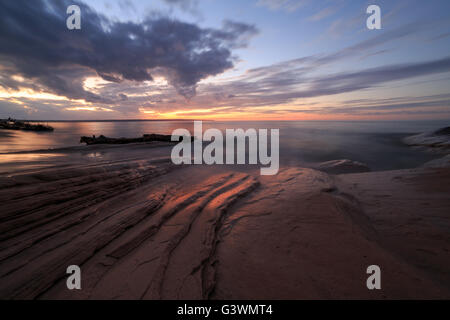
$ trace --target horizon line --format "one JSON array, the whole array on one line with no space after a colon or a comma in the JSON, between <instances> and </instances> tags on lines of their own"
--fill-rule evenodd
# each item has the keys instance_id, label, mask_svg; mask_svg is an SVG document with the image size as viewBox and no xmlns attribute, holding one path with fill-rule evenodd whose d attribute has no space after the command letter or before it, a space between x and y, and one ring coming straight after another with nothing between
<instances>
[{"instance_id":1,"label":"horizon line","mask_svg":"<svg viewBox=\"0 0 450 320\"><path fill-rule=\"evenodd\" d=\"M360 119L336 120L329 120L325 119L319 120L306 119L302 120L278 119L271 119L249 120L240 120L234 119L230 120L226 120L218 119L220 120L208 119L89 119L81 120L83 119L69 120L57 119L52 120L24 119L18 119L10 117L12 120L28 122L164 122L162 121L171 122L175 122L179 121L184 122L192 122L196 121L211 122L390 122L399 121L403 122L426 121L450 121L450 118L442 119L397 119L393 120L385 119L366 119L368 120ZM0 118L0 120L8 120L8 118Z\"/></svg>"}]
</instances>

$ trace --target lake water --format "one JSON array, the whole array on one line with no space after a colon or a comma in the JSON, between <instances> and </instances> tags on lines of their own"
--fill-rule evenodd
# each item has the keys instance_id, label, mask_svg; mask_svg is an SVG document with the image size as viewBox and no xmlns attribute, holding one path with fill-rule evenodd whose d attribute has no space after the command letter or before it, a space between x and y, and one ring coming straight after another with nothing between
<instances>
[{"instance_id":1,"label":"lake water","mask_svg":"<svg viewBox=\"0 0 450 320\"><path fill-rule=\"evenodd\" d=\"M247 129L252 128L280 129L280 163L286 165L300 165L309 163L340 159L349 159L363 162L367 164L374 170L386 170L416 167L426 162L441 156L439 155L409 147L402 143L403 138L412 134L436 130L450 125L447 121L317 121L218 122L203 122L203 130L210 128L217 128L221 130L237 128ZM102 121L100 122L49 122L56 130L50 133L42 133L19 131L0 131L0 162L20 161L20 152L26 151L54 149L56 155L59 148L80 146L79 141L81 136L104 135L110 137L138 137L148 133L171 134L176 128L185 128L193 132L193 121ZM51 158L52 154L47 152L46 156Z\"/></svg>"}]
</instances>

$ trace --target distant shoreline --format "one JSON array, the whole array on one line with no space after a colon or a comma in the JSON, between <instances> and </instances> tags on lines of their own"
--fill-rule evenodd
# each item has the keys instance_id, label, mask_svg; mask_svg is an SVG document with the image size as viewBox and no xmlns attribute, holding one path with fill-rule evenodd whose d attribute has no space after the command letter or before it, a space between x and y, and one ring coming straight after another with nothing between
<instances>
[{"instance_id":1,"label":"distant shoreline","mask_svg":"<svg viewBox=\"0 0 450 320\"><path fill-rule=\"evenodd\" d=\"M17 119L17 121L36 122L53 122L51 123L58 122L167 122L165 121L174 122L181 122L179 121L186 122L195 121L197 120L183 119L164 119L166 120L160 119L132 119L110 120L33 120ZM201 120L203 121L210 122L214 122L214 120Z\"/></svg>"},{"instance_id":2,"label":"distant shoreline","mask_svg":"<svg viewBox=\"0 0 450 320\"><path fill-rule=\"evenodd\" d=\"M235 119L231 120L221 119L214 120L210 119L124 119L88 120L40 120L16 119L19 121L34 122L36 123L49 122L53 123L58 122L69 123L92 122L192 122L196 121L211 122L313 122L331 122L354 123L375 123L403 122L439 122L450 121L450 119L436 119L420 120L414 119L392 120L324 120L291 120L287 119L283 120L278 119L268 120L243 120Z\"/></svg>"}]
</instances>

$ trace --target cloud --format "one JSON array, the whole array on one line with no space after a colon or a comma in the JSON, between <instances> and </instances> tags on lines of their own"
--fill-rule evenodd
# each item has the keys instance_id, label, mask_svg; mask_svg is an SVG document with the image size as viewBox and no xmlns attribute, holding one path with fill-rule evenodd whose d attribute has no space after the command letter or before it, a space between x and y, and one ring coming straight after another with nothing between
<instances>
[{"instance_id":1,"label":"cloud","mask_svg":"<svg viewBox=\"0 0 450 320\"><path fill-rule=\"evenodd\" d=\"M238 108L241 111L249 111L250 108L256 114L268 114L272 115L295 114L303 114L305 113L319 115L342 115L361 116L384 115L397 115L414 114L431 115L438 114L450 116L450 94L442 95L406 97L401 97L386 99L369 99L344 101L332 106L318 106L314 103L297 104L293 107L289 107L255 109L251 107L245 106ZM224 108L213 111L225 114L230 111L236 111L236 108ZM303 108L306 106L310 108Z\"/></svg>"},{"instance_id":2,"label":"cloud","mask_svg":"<svg viewBox=\"0 0 450 320\"><path fill-rule=\"evenodd\" d=\"M378 46L403 37L409 34L400 30L394 30L330 54L308 56L254 69L250 69L240 76L231 78L217 83L203 83L198 88L198 94L191 104L179 100L175 102L170 101L173 93L163 88L159 88L160 94L152 96L153 109L164 111L189 109L193 107L198 108L222 108L217 113L248 111L259 113L258 108L272 106L274 110L289 112L283 109L284 105L298 106L299 100L327 96L374 88L386 85L393 81L407 80L419 77L429 77L437 74L450 72L450 57L428 61L387 65L379 67L353 71L345 71L332 74L323 71L328 65L359 56L364 58L372 54L383 54L383 50L372 53ZM325 113L325 111L316 108L315 110ZM116 92L121 92L123 88L118 88ZM424 101L422 105L427 105L428 101ZM296 112L305 112L302 108ZM337 115L342 111L336 109ZM395 102L399 109L399 101ZM147 89L143 88L138 90L144 91ZM411 99L408 103L415 100Z\"/></svg>"},{"instance_id":3,"label":"cloud","mask_svg":"<svg viewBox=\"0 0 450 320\"><path fill-rule=\"evenodd\" d=\"M251 38L258 34L258 30L255 26L229 20L225 20L223 23L223 26L221 30L212 30L211 32L214 37L223 41L228 47L233 48L245 48L249 42ZM238 37L235 35L239 35Z\"/></svg>"},{"instance_id":4,"label":"cloud","mask_svg":"<svg viewBox=\"0 0 450 320\"><path fill-rule=\"evenodd\" d=\"M404 113L417 114L429 109L430 113L448 112L450 98L433 97L428 99L412 98L395 101L376 100L343 102L330 106L315 104L316 98L386 86L391 82L423 77L419 80L429 81L433 75L450 72L450 56L433 60L389 65L352 71L345 69L330 74L329 69L338 70L341 61L380 55L386 52L385 44L409 37L426 28L427 24L410 24L394 29L384 30L372 38L334 52L303 57L249 70L241 75L218 79L214 82L200 81L234 67L233 50L247 46L251 38L259 32L254 25L225 20L221 28L206 28L157 15L149 16L140 24L112 21L82 5L82 31L68 31L65 27L65 2L35 0L35 9L30 1L0 2L0 85L7 89L31 88L36 91L50 92L73 99L69 101L48 101L17 96L8 100L0 98L0 114L46 119L101 118L139 118L140 109L162 114L177 111L176 115L200 116L244 112L274 114L299 113L349 115L376 115L380 113L400 114ZM273 1L282 10L287 1ZM81 105L75 99L83 99L91 103ZM91 83L85 80L91 77L95 78ZM110 82L99 81L98 76ZM104 113L107 108L116 111ZM176 95L193 98L187 100Z\"/></svg>"},{"instance_id":5,"label":"cloud","mask_svg":"<svg viewBox=\"0 0 450 320\"><path fill-rule=\"evenodd\" d=\"M446 32L448 33L443 33L439 35L432 38L431 41L439 40L444 39L448 37L450 37L450 32Z\"/></svg>"},{"instance_id":6,"label":"cloud","mask_svg":"<svg viewBox=\"0 0 450 320\"><path fill-rule=\"evenodd\" d=\"M331 7L327 7L321 10L307 19L310 21L312 21L316 22L321 20L327 17L332 15L336 12L338 8L337 7L329 6Z\"/></svg>"},{"instance_id":7,"label":"cloud","mask_svg":"<svg viewBox=\"0 0 450 320\"><path fill-rule=\"evenodd\" d=\"M310 1L308 0L258 0L257 5L260 6L268 8L271 10L283 10L289 12L293 12L305 5Z\"/></svg>"},{"instance_id":8,"label":"cloud","mask_svg":"<svg viewBox=\"0 0 450 320\"><path fill-rule=\"evenodd\" d=\"M450 71L450 57L437 60L406 64L391 65L352 72L345 72L323 75L316 75L327 65L358 56L367 57L367 52L387 43L401 39L413 34L419 29L424 29L422 24L408 24L381 34L356 44L328 54L308 56L254 69L248 71L240 78L218 88L210 86L204 90L212 92L221 91L233 95L232 103L236 105L255 106L288 104L297 99L324 96L356 91L365 89L384 84L389 82ZM381 50L371 54L381 54L386 51ZM231 101L224 101L226 105Z\"/></svg>"},{"instance_id":9,"label":"cloud","mask_svg":"<svg viewBox=\"0 0 450 320\"><path fill-rule=\"evenodd\" d=\"M118 83L125 81L152 81L155 74L165 77L178 93L190 98L195 95L197 83L201 80L221 73L233 67L232 49L246 45L251 36L257 33L256 27L247 24L227 21L222 29L203 29L196 25L157 15L149 16L141 23L111 21L106 17L94 11L87 5L77 1L61 0L18 0L16 1L1 1L0 6L0 63L2 70L0 85L8 89L15 89L30 82L16 82L12 77L19 76L34 83L35 89L44 90L73 99L83 99L90 102L112 103L113 102L95 93L85 90L82 83L88 77L98 75L108 81ZM76 4L80 6L82 15L82 30L71 31L66 28L66 9L69 4Z\"/></svg>"},{"instance_id":10,"label":"cloud","mask_svg":"<svg viewBox=\"0 0 450 320\"><path fill-rule=\"evenodd\" d=\"M202 17L202 15L199 10L198 2L200 2L197 0L161 0L165 3L170 7L175 8L177 8L185 12L187 12L191 14L200 18Z\"/></svg>"},{"instance_id":11,"label":"cloud","mask_svg":"<svg viewBox=\"0 0 450 320\"><path fill-rule=\"evenodd\" d=\"M203 94L210 96L210 102L212 96L222 92L231 93L232 97L213 102L216 107L228 106L232 105L237 109L242 108L253 108L267 106L279 106L295 104L298 99L307 98L313 98L348 93L381 86L393 81L406 80L418 77L450 72L450 57L429 61L390 65L351 72L343 72L325 75L317 75L319 67L313 57L289 61L268 67L251 70L240 78L220 86L212 85L199 88ZM335 109L337 113L340 111Z\"/></svg>"},{"instance_id":12,"label":"cloud","mask_svg":"<svg viewBox=\"0 0 450 320\"><path fill-rule=\"evenodd\" d=\"M180 7L181 9L188 10L196 10L198 4L198 0L162 0L165 2L170 5Z\"/></svg>"},{"instance_id":13,"label":"cloud","mask_svg":"<svg viewBox=\"0 0 450 320\"><path fill-rule=\"evenodd\" d=\"M444 94L442 95L412 97L400 97L392 99L376 99L356 101L345 101L342 106L322 108L317 112L331 114L350 114L369 115L379 113L381 112L394 114L401 114L402 112L421 113L436 112L444 113L442 112L450 113L450 94Z\"/></svg>"}]
</instances>

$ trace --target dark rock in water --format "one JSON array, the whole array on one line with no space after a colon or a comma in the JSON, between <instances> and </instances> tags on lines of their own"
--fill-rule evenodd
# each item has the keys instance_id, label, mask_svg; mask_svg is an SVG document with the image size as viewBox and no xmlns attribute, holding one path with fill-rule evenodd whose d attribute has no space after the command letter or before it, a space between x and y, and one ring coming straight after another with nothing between
<instances>
[{"instance_id":1,"label":"dark rock in water","mask_svg":"<svg viewBox=\"0 0 450 320\"><path fill-rule=\"evenodd\" d=\"M102 135L98 137L92 136L94 137L88 137L84 136L80 138L80 143L86 143L87 145L100 144L128 144L133 143L152 142L156 141L163 142L172 142L176 143L182 141L183 137L178 137L178 140L172 141L172 135L150 134L146 134L139 138L112 138L106 137Z\"/></svg>"},{"instance_id":2,"label":"dark rock in water","mask_svg":"<svg viewBox=\"0 0 450 320\"><path fill-rule=\"evenodd\" d=\"M450 127L447 127L440 129L434 132L434 135L450 135Z\"/></svg>"},{"instance_id":3,"label":"dark rock in water","mask_svg":"<svg viewBox=\"0 0 450 320\"><path fill-rule=\"evenodd\" d=\"M423 133L407 137L403 140L407 145L427 148L431 150L436 150L446 152L450 149L450 127L445 127L434 132L428 133Z\"/></svg>"},{"instance_id":4,"label":"dark rock in water","mask_svg":"<svg viewBox=\"0 0 450 320\"><path fill-rule=\"evenodd\" d=\"M0 122L0 129L15 130L36 131L41 132L50 131L54 131L53 127L47 125L37 124L32 124L28 122L24 121L21 121L9 118L10 119L1 119Z\"/></svg>"}]
</instances>

